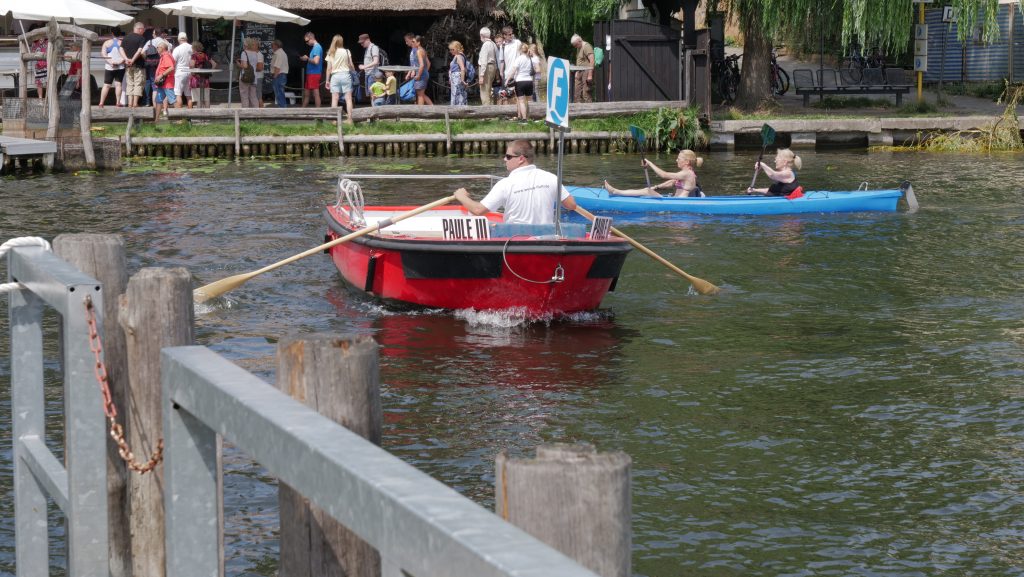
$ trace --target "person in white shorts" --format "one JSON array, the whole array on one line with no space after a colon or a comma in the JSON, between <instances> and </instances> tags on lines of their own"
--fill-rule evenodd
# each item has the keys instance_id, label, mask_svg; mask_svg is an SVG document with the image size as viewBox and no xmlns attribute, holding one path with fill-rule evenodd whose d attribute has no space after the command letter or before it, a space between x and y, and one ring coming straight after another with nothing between
<instances>
[{"instance_id":1,"label":"person in white shorts","mask_svg":"<svg viewBox=\"0 0 1024 577\"><path fill-rule=\"evenodd\" d=\"M176 108L181 108L184 98L182 97L190 97L190 69L193 50L191 44L188 43L188 38L185 32L178 33L178 45L172 50L172 56L175 62L174 89L176 100L174 104Z\"/></svg>"},{"instance_id":2,"label":"person in white shorts","mask_svg":"<svg viewBox=\"0 0 1024 577\"><path fill-rule=\"evenodd\" d=\"M504 157L509 176L499 181L480 202L471 199L467 190L463 188L456 190L454 194L457 200L473 215L480 216L504 208L504 222L511 224L554 224L554 205L557 183L557 176L534 166L534 148L530 142L523 140L515 140L508 145ZM561 205L569 211L576 209L576 202L563 185L560 192Z\"/></svg>"}]
</instances>

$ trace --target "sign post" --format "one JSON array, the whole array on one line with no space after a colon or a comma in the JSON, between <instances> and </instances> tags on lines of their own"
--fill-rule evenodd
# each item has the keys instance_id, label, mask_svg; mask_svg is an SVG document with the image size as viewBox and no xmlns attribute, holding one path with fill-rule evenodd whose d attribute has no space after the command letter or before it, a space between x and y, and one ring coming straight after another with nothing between
<instances>
[{"instance_id":1,"label":"sign post","mask_svg":"<svg viewBox=\"0 0 1024 577\"><path fill-rule=\"evenodd\" d=\"M925 21L925 11L924 4L933 2L933 0L913 0L913 3L918 5L919 19L918 25L915 26L915 52L914 61L915 65L914 69L917 73L917 100L919 104L923 101L923 74L927 69L927 49L928 27ZM923 42L925 51L922 55L918 53L918 49Z\"/></svg>"},{"instance_id":2,"label":"sign post","mask_svg":"<svg viewBox=\"0 0 1024 577\"><path fill-rule=\"evenodd\" d=\"M560 226L561 196L563 168L564 142L565 133L570 131L569 125L570 79L569 62L565 59L549 57L548 63L546 115L545 122L550 128L559 132L559 137L557 163L557 175L555 201L555 234L561 236Z\"/></svg>"}]
</instances>

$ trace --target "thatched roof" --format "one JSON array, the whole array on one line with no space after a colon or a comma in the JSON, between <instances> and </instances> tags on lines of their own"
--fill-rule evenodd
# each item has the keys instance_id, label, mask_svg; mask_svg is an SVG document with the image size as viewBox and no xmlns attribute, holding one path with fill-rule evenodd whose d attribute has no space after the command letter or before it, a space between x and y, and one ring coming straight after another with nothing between
<instances>
[{"instance_id":1,"label":"thatched roof","mask_svg":"<svg viewBox=\"0 0 1024 577\"><path fill-rule=\"evenodd\" d=\"M288 11L306 13L312 12L321 13L375 14L389 15L406 14L425 14L456 11L456 0L266 0L267 3Z\"/></svg>"}]
</instances>

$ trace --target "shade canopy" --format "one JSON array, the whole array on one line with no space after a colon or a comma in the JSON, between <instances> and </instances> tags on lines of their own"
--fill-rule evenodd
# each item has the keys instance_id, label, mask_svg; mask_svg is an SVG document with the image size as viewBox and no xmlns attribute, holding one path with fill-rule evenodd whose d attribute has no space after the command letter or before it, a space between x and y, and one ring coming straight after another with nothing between
<instances>
[{"instance_id":1,"label":"shade canopy","mask_svg":"<svg viewBox=\"0 0 1024 577\"><path fill-rule=\"evenodd\" d=\"M291 23L303 26L309 24L310 20L256 0L184 0L179 2L158 5L154 7L167 14L207 19L224 19L255 22L268 24ZM232 26L231 52L229 66L228 103L232 101L232 89L234 78L235 27Z\"/></svg>"},{"instance_id":2,"label":"shade canopy","mask_svg":"<svg viewBox=\"0 0 1024 577\"><path fill-rule=\"evenodd\" d=\"M133 14L139 12L141 8L126 3L119 0L90 0L93 2L109 9L126 14Z\"/></svg>"},{"instance_id":3,"label":"shade canopy","mask_svg":"<svg viewBox=\"0 0 1024 577\"><path fill-rule=\"evenodd\" d=\"M310 20L256 0L185 0L178 2L156 5L155 8L167 14L208 19L221 19L249 21L269 24L280 23L291 23L303 26L309 24Z\"/></svg>"},{"instance_id":4,"label":"shade canopy","mask_svg":"<svg viewBox=\"0 0 1024 577\"><path fill-rule=\"evenodd\" d=\"M86 0L4 0L0 5L0 17L9 13L16 19L23 20L48 21L55 18L58 22L73 23L79 25L95 25L116 26L126 24L134 18Z\"/></svg>"}]
</instances>

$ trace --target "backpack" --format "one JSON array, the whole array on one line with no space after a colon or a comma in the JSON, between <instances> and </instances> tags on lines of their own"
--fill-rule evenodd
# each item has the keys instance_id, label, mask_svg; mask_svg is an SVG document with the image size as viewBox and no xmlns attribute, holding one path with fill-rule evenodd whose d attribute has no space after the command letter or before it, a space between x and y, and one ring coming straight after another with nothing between
<instances>
[{"instance_id":1,"label":"backpack","mask_svg":"<svg viewBox=\"0 0 1024 577\"><path fill-rule=\"evenodd\" d=\"M253 64L249 60L246 52L243 52L243 57L246 59L247 67L242 70L240 77L240 81L247 84L255 84L255 68Z\"/></svg>"},{"instance_id":2,"label":"backpack","mask_svg":"<svg viewBox=\"0 0 1024 577\"><path fill-rule=\"evenodd\" d=\"M379 58L379 62L378 66L385 66L389 65L389 59L386 51L381 48L378 45L377 48Z\"/></svg>"},{"instance_id":3,"label":"backpack","mask_svg":"<svg viewBox=\"0 0 1024 577\"><path fill-rule=\"evenodd\" d=\"M475 81L477 72L475 67L473 63L467 58L463 55L464 60L466 68L466 82L471 83Z\"/></svg>"},{"instance_id":4,"label":"backpack","mask_svg":"<svg viewBox=\"0 0 1024 577\"><path fill-rule=\"evenodd\" d=\"M599 66L603 63L604 57L604 50L599 47L594 47L595 67Z\"/></svg>"}]
</instances>

